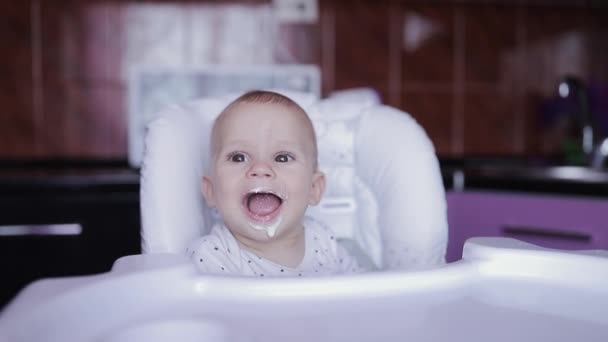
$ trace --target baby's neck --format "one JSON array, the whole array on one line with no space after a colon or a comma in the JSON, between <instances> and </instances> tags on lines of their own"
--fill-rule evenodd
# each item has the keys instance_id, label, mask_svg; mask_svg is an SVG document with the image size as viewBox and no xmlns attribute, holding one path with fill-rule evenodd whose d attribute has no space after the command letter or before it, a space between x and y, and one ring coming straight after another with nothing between
<instances>
[{"instance_id":1,"label":"baby's neck","mask_svg":"<svg viewBox=\"0 0 608 342\"><path fill-rule=\"evenodd\" d=\"M304 257L305 251L305 237L304 228L293 231L295 232L286 236L279 236L267 241L259 241L235 234L233 234L238 243L244 248L257 255L273 262L287 267L294 268L300 265Z\"/></svg>"}]
</instances>

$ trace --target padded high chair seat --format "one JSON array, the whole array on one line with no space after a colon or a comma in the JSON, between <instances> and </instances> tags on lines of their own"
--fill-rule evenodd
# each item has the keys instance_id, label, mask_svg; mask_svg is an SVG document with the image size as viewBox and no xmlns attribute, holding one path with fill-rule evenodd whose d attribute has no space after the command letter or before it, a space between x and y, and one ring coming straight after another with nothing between
<instances>
[{"instance_id":1,"label":"padded high chair seat","mask_svg":"<svg viewBox=\"0 0 608 342\"><path fill-rule=\"evenodd\" d=\"M313 122L318 137L320 170L327 174L327 191L320 204L306 213L329 224L343 243L354 252L363 263L365 258L381 269L403 269L426 268L444 264L447 241L447 213L445 195L438 163L433 146L424 131L409 114L390 107L342 97L318 101L312 96L296 93L286 93L307 111ZM206 205L200 191L200 181L208 161L208 147L210 132L214 119L235 96L227 96L222 98L206 98L168 108L148 126L141 175L142 253L172 252L183 253L190 242L209 231L215 216Z\"/></svg>"}]
</instances>

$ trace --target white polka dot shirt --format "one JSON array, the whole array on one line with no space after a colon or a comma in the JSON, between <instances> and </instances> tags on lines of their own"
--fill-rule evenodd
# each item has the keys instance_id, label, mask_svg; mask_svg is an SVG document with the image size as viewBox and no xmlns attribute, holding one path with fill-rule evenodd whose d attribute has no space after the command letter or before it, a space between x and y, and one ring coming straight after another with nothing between
<instances>
[{"instance_id":1,"label":"white polka dot shirt","mask_svg":"<svg viewBox=\"0 0 608 342\"><path fill-rule=\"evenodd\" d=\"M305 235L305 254L300 265L294 268L283 266L259 256L245 249L241 248L232 234L224 225L219 224L215 225L210 233L194 241L187 250L188 255L202 273L224 275L242 275L260 277L271 277L284 276L299 277L354 273L364 271L359 266L357 262L343 247L338 244L332 231L322 223L311 218L306 217L304 221Z\"/></svg>"}]
</instances>

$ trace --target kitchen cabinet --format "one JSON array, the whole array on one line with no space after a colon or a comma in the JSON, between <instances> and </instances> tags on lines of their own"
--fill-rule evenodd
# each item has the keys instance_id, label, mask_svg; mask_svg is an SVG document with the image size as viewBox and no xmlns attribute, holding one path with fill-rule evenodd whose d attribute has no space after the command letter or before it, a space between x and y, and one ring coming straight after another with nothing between
<instances>
[{"instance_id":1,"label":"kitchen cabinet","mask_svg":"<svg viewBox=\"0 0 608 342\"><path fill-rule=\"evenodd\" d=\"M608 249L608 198L567 195L555 195L502 191L452 191L447 193L449 230L449 240L447 256L448 263L461 259L464 242L470 237L485 236L510 237L544 247L571 250L598 249Z\"/></svg>"},{"instance_id":2,"label":"kitchen cabinet","mask_svg":"<svg viewBox=\"0 0 608 342\"><path fill-rule=\"evenodd\" d=\"M32 177L25 179L0 179L0 267L2 282L0 288L0 308L5 304L25 285L39 278L93 274L109 271L114 261L121 256L140 253L140 220L138 175L132 175L133 182L117 181L112 175L100 178L98 174L79 177ZM51 225L70 224L81 227L81 232L74 231L69 234L58 235L56 231L41 229L41 225ZM29 224L30 232L17 232L14 227L22 227Z\"/></svg>"}]
</instances>

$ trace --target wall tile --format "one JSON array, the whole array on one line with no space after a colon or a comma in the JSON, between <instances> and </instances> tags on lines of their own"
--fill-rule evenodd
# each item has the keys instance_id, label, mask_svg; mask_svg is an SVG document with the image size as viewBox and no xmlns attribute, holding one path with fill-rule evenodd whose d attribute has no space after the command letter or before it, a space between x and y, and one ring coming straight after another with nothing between
<instances>
[{"instance_id":1,"label":"wall tile","mask_svg":"<svg viewBox=\"0 0 608 342\"><path fill-rule=\"evenodd\" d=\"M63 2L65 3L42 3L43 15L41 23L43 66L42 82L43 108L43 127L38 134L44 145L44 154L48 157L85 157L89 158L114 157L125 157L127 149L126 138L126 107L123 84L120 73L120 60L117 56L121 39L119 32L119 14L117 7L98 5L87 6ZM109 91L117 88L121 91Z\"/></svg>"},{"instance_id":2,"label":"wall tile","mask_svg":"<svg viewBox=\"0 0 608 342\"><path fill-rule=\"evenodd\" d=\"M340 89L365 86L374 88L379 90L388 89L389 73L389 21L390 15L388 6L374 2L335 2L335 88Z\"/></svg>"},{"instance_id":3,"label":"wall tile","mask_svg":"<svg viewBox=\"0 0 608 342\"><path fill-rule=\"evenodd\" d=\"M403 4L401 9L402 13L399 28L400 40L402 83L438 82L442 83L450 82L454 80L454 14L454 8L450 6L416 5Z\"/></svg>"},{"instance_id":4,"label":"wall tile","mask_svg":"<svg viewBox=\"0 0 608 342\"><path fill-rule=\"evenodd\" d=\"M556 135L550 131L542 121L541 108L541 103L544 101L543 96L538 93L528 92L524 95L525 127L526 146L525 153L529 155L538 156L550 156L554 155L560 147L560 142L555 139Z\"/></svg>"},{"instance_id":5,"label":"wall tile","mask_svg":"<svg viewBox=\"0 0 608 342\"><path fill-rule=\"evenodd\" d=\"M79 143L74 139L74 134L78 129L76 121L72 118L70 109L72 105L67 87L67 83L56 79L44 79L42 92L44 101L43 114L43 128L40 130L37 138L43 142L44 148L43 154L47 157L52 158L60 158L65 157L70 145L75 145Z\"/></svg>"},{"instance_id":6,"label":"wall tile","mask_svg":"<svg viewBox=\"0 0 608 342\"><path fill-rule=\"evenodd\" d=\"M555 95L555 86L561 76L565 74L572 74L582 78L586 78L588 64L587 60L589 52L587 49L585 33L587 25L586 9L577 7L571 8L531 7L525 9L524 22L526 32L525 53L525 63L526 89L530 92L535 92L547 96Z\"/></svg>"},{"instance_id":7,"label":"wall tile","mask_svg":"<svg viewBox=\"0 0 608 342\"><path fill-rule=\"evenodd\" d=\"M514 107L513 94L509 92L487 92L483 93L469 93L465 95L464 102L464 155L514 155L516 152L516 147L517 139L523 139L523 132L518 131L513 117Z\"/></svg>"},{"instance_id":8,"label":"wall tile","mask_svg":"<svg viewBox=\"0 0 608 342\"><path fill-rule=\"evenodd\" d=\"M509 6L472 5L465 8L465 82L479 82L493 84L501 82L501 76L506 74L501 71L505 62L505 56L516 48L516 6Z\"/></svg>"},{"instance_id":9,"label":"wall tile","mask_svg":"<svg viewBox=\"0 0 608 342\"><path fill-rule=\"evenodd\" d=\"M590 60L594 53L588 47L589 37L587 31L588 22L587 11L584 7L570 7L566 8L552 7L531 7L526 8L524 12L525 40L521 53L524 57L524 75L523 90L525 98L524 108L526 119L526 137L528 141L525 152L529 155L553 155L560 152L563 135L543 122L541 109L543 105L557 97L557 84L560 78L566 75L573 75L583 80L587 80L590 69Z\"/></svg>"},{"instance_id":10,"label":"wall tile","mask_svg":"<svg viewBox=\"0 0 608 342\"><path fill-rule=\"evenodd\" d=\"M68 12L69 6L64 2L42 2L40 24L42 66L41 87L43 107L42 111L43 127L40 131L38 139L43 140L44 154L49 157L62 157L75 130L74 123L69 116L68 87L68 82L76 76L76 67L80 61L76 48L74 33L70 33L69 28L74 28L73 22L74 16Z\"/></svg>"},{"instance_id":11,"label":"wall tile","mask_svg":"<svg viewBox=\"0 0 608 342\"><path fill-rule=\"evenodd\" d=\"M38 148L35 136L37 128L37 122L35 117L32 97L33 81L32 69L31 18L31 9L28 2L13 3L4 1L0 3L0 52L0 102L2 109L0 116L0 158L6 157L12 158L37 156Z\"/></svg>"},{"instance_id":12,"label":"wall tile","mask_svg":"<svg viewBox=\"0 0 608 342\"><path fill-rule=\"evenodd\" d=\"M595 8L589 9L587 14L588 22L588 28L590 36L589 41L589 48L592 52L590 55L590 63L589 67L592 72L590 75L590 80L603 83L604 84L608 84L608 16L608 8L604 7L605 8Z\"/></svg>"},{"instance_id":13,"label":"wall tile","mask_svg":"<svg viewBox=\"0 0 608 342\"><path fill-rule=\"evenodd\" d=\"M405 91L402 94L401 107L416 119L419 124L423 127L432 141L437 152L441 155L449 155L451 151L452 125L452 111L453 95L449 92L435 92Z\"/></svg>"},{"instance_id":14,"label":"wall tile","mask_svg":"<svg viewBox=\"0 0 608 342\"><path fill-rule=\"evenodd\" d=\"M318 25L320 34L319 43L321 78L322 83L321 86L323 95L326 95L335 89L336 63L337 62L335 57L336 49L335 40L336 36L335 7L333 3L326 1L319 3L319 21Z\"/></svg>"},{"instance_id":15,"label":"wall tile","mask_svg":"<svg viewBox=\"0 0 608 342\"><path fill-rule=\"evenodd\" d=\"M79 87L73 84L70 89L71 106L69 109L75 130L71 132L71 140L64 153L71 157L118 158L128 155L127 132L127 118L124 108L126 89L120 87L94 86Z\"/></svg>"},{"instance_id":16,"label":"wall tile","mask_svg":"<svg viewBox=\"0 0 608 342\"><path fill-rule=\"evenodd\" d=\"M121 19L121 7L114 3L106 3L102 2L90 4L83 3L66 9L67 19L64 25L68 27L64 34L64 39L69 40L72 48L67 52L72 65L67 76L74 79L84 80L90 82L116 82L121 80L120 76L121 57L124 50L123 23Z\"/></svg>"}]
</instances>

